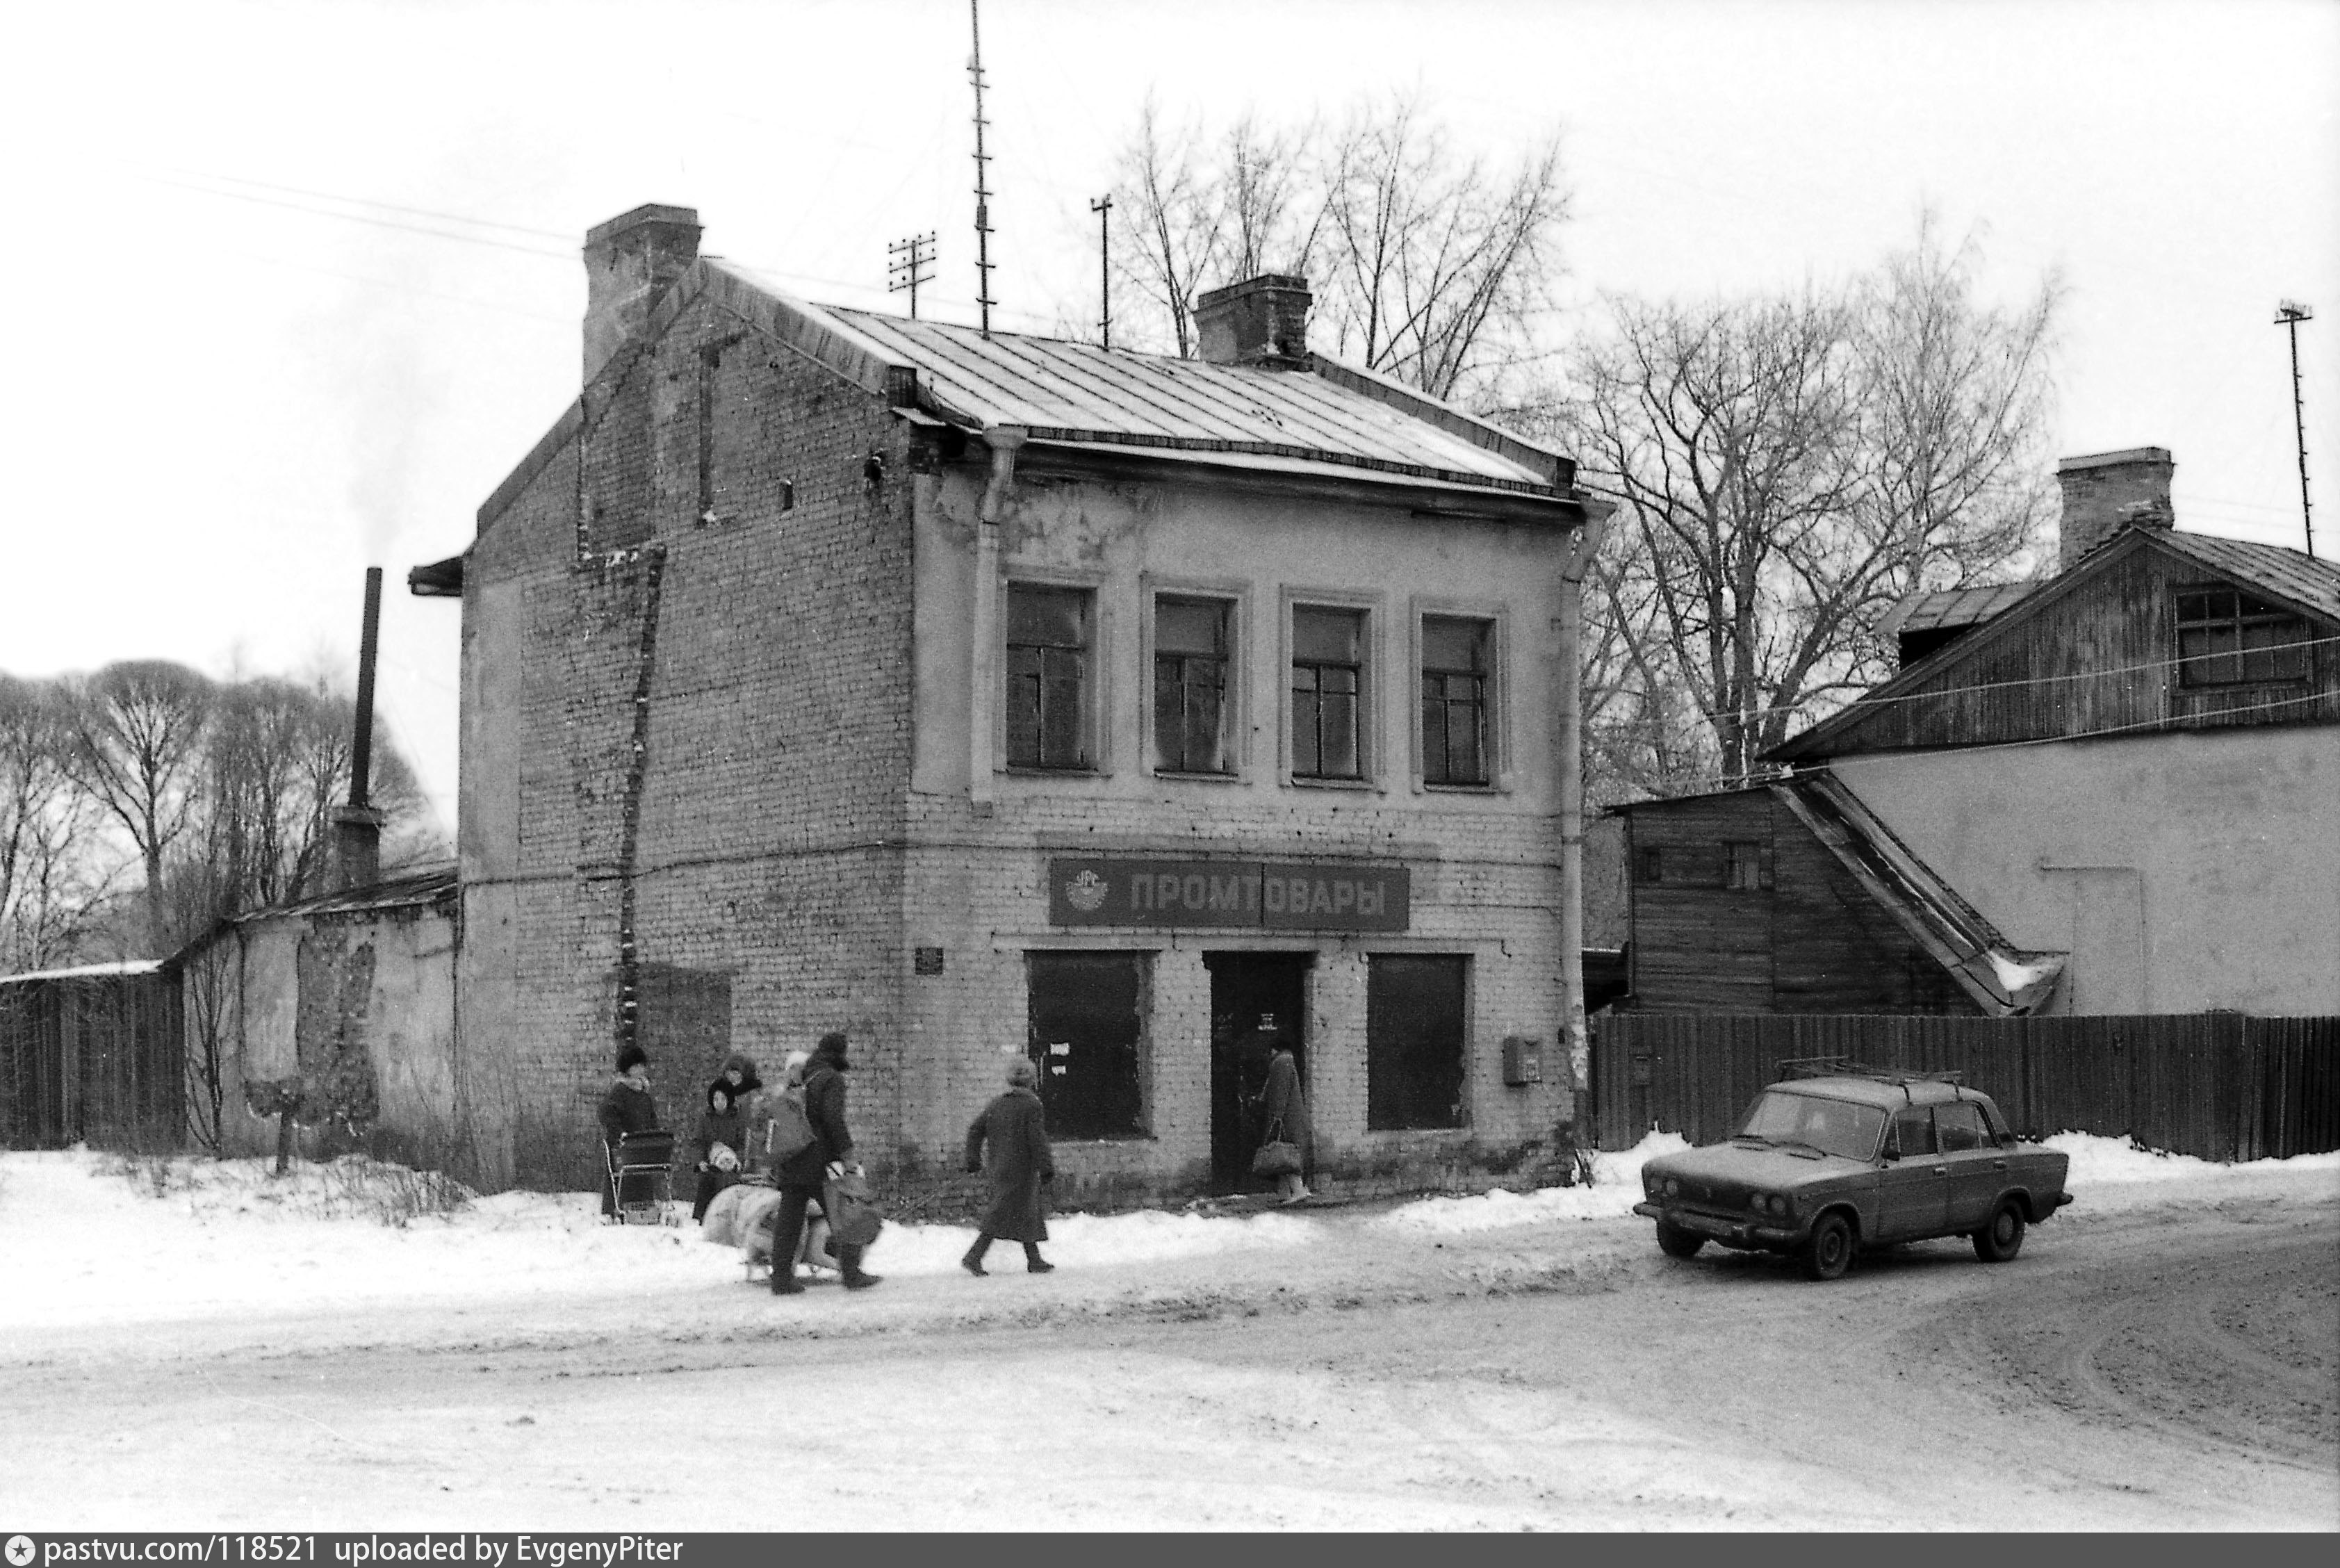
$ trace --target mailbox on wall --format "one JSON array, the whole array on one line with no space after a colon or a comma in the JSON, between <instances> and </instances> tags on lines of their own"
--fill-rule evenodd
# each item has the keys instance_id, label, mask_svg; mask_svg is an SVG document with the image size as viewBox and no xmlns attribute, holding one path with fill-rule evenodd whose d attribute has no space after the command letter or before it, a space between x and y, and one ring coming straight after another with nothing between
<instances>
[{"instance_id":1,"label":"mailbox on wall","mask_svg":"<svg viewBox=\"0 0 2340 1568\"><path fill-rule=\"evenodd\" d=\"M1508 1086L1522 1086L1542 1082L1542 1042L1540 1038L1515 1035L1506 1037L1502 1043L1502 1066L1503 1082Z\"/></svg>"}]
</instances>

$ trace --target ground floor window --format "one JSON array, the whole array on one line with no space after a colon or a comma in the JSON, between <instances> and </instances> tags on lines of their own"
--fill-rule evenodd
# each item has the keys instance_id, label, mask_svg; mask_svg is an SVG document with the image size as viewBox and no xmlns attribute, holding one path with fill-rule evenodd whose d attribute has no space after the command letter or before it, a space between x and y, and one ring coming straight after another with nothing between
<instances>
[{"instance_id":1,"label":"ground floor window","mask_svg":"<svg viewBox=\"0 0 2340 1568\"><path fill-rule=\"evenodd\" d=\"M1142 1049L1146 1003L1146 955L1135 953L1032 953L1027 954L1029 1048L1040 1074L1040 1091L1051 1136L1059 1138L1110 1138L1147 1134Z\"/></svg>"},{"instance_id":2,"label":"ground floor window","mask_svg":"<svg viewBox=\"0 0 2340 1568\"><path fill-rule=\"evenodd\" d=\"M1367 1126L1372 1131L1462 1126L1467 965L1466 958L1373 955L1368 958L1367 1024Z\"/></svg>"}]
</instances>

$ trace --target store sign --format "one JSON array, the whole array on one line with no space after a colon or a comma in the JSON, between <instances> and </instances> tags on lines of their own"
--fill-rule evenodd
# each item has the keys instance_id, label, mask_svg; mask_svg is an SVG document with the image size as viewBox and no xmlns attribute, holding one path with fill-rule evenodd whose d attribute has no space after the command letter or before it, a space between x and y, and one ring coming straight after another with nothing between
<instances>
[{"instance_id":1,"label":"store sign","mask_svg":"<svg viewBox=\"0 0 2340 1568\"><path fill-rule=\"evenodd\" d=\"M1062 857L1047 861L1051 923L1057 925L1223 929L1405 931L1410 920L1410 871L1402 866L1369 862L1318 864Z\"/></svg>"}]
</instances>

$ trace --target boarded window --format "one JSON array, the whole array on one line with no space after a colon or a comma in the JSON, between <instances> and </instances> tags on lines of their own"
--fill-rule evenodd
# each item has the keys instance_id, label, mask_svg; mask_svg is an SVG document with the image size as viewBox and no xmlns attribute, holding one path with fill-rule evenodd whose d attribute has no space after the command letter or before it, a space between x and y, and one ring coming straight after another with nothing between
<instances>
[{"instance_id":1,"label":"boarded window","mask_svg":"<svg viewBox=\"0 0 2340 1568\"><path fill-rule=\"evenodd\" d=\"M1731 890L1758 890L1772 886L1768 850L1760 841L1744 840L1725 842L1725 886Z\"/></svg>"},{"instance_id":2,"label":"boarded window","mask_svg":"<svg viewBox=\"0 0 2340 1568\"><path fill-rule=\"evenodd\" d=\"M1092 597L1086 590L1011 584L1008 590L1006 700L1007 758L1011 766L1055 769L1083 769L1090 767L1086 716Z\"/></svg>"},{"instance_id":3,"label":"boarded window","mask_svg":"<svg viewBox=\"0 0 2340 1568\"><path fill-rule=\"evenodd\" d=\"M1230 602L1220 600L1162 597L1155 601L1155 742L1156 769L1166 771L1217 773L1230 770L1225 688L1229 657Z\"/></svg>"},{"instance_id":4,"label":"boarded window","mask_svg":"<svg viewBox=\"0 0 2340 1568\"><path fill-rule=\"evenodd\" d=\"M1373 955L1368 958L1367 1018L1367 1126L1373 1130L1459 1127L1463 1125L1463 1100L1467 958Z\"/></svg>"},{"instance_id":5,"label":"boarded window","mask_svg":"<svg viewBox=\"0 0 2340 1568\"><path fill-rule=\"evenodd\" d=\"M1423 780L1428 783L1484 785L1491 778L1488 756L1488 667L1492 624L1486 620L1426 616L1422 624L1422 732Z\"/></svg>"},{"instance_id":6,"label":"boarded window","mask_svg":"<svg viewBox=\"0 0 2340 1568\"><path fill-rule=\"evenodd\" d=\"M1142 1053L1146 997L1145 955L1131 953L1027 953L1029 1047L1039 1072L1040 1092L1052 1136L1079 1138L1141 1136L1146 1135Z\"/></svg>"},{"instance_id":7,"label":"boarded window","mask_svg":"<svg viewBox=\"0 0 2340 1568\"><path fill-rule=\"evenodd\" d=\"M2181 684L2188 687L2305 680L2309 630L2303 619L2234 588L2216 587L2182 590L2177 595L2176 635Z\"/></svg>"},{"instance_id":8,"label":"boarded window","mask_svg":"<svg viewBox=\"0 0 2340 1568\"><path fill-rule=\"evenodd\" d=\"M1656 885L1663 882L1664 860L1662 846L1644 845L1637 848L1635 855L1635 880L1645 885Z\"/></svg>"},{"instance_id":9,"label":"boarded window","mask_svg":"<svg viewBox=\"0 0 2340 1568\"><path fill-rule=\"evenodd\" d=\"M1361 779L1363 749L1361 734L1363 612L1318 607L1296 607L1293 612L1293 772L1296 778Z\"/></svg>"}]
</instances>

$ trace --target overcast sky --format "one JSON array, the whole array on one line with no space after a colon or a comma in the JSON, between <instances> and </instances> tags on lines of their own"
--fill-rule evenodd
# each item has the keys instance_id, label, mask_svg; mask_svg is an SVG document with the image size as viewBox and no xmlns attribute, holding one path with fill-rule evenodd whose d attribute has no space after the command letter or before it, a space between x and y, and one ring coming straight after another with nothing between
<instances>
[{"instance_id":1,"label":"overcast sky","mask_svg":"<svg viewBox=\"0 0 2340 1568\"><path fill-rule=\"evenodd\" d=\"M478 506L577 392L584 230L643 201L696 205L708 250L780 273L807 299L883 308L887 241L937 229L941 269L921 313L971 319L974 291L966 0L798 4L49 5L13 18L1 114L8 233L0 269L13 309L3 670L28 676L163 656L219 673L353 670L365 565L387 569L380 710L452 826L459 608L404 593L406 569L463 549ZM1362 94L1411 88L1466 148L1495 156L1557 128L1574 198L1565 294L1706 295L1841 277L1909 240L1929 203L1953 236L1981 233L1991 293L2014 303L2055 269L2068 290L2061 335L2059 452L2170 447L2182 528L2300 545L2287 341L2272 318L2286 296L2319 308L2300 336L2321 555L2340 548L2340 5L2252 0L1983 3L1304 4L1283 0L1136 5L984 0L1001 325L1032 329L1096 308L1096 197L1148 90L1167 115L1337 113Z\"/></svg>"}]
</instances>

